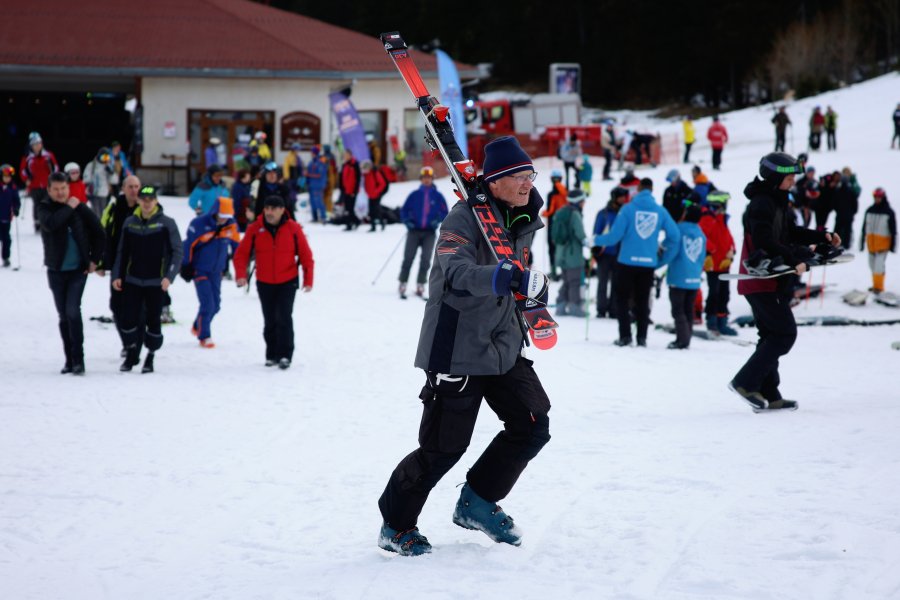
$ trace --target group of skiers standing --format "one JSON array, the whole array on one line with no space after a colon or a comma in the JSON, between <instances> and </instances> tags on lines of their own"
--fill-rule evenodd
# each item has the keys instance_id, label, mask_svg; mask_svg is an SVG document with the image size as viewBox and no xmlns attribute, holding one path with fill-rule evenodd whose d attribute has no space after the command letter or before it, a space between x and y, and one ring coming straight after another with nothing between
<instances>
[{"instance_id":1,"label":"group of skiers standing","mask_svg":"<svg viewBox=\"0 0 900 600\"><path fill-rule=\"evenodd\" d=\"M810 150L818 151L821 146L821 138L823 131L826 135L828 150L837 150L836 134L838 115L830 105L823 114L821 106L815 106L809 120L809 127L808 146ZM776 140L775 145L775 152L784 152L787 127L793 125L784 106L780 106L771 120L775 127Z\"/></svg>"}]
</instances>

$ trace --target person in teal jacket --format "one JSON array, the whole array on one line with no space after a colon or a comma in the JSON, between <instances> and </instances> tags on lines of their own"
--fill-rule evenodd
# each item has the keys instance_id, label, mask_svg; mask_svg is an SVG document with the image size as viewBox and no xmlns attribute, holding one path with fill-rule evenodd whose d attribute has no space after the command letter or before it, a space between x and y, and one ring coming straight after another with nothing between
<instances>
[{"instance_id":1,"label":"person in teal jacket","mask_svg":"<svg viewBox=\"0 0 900 600\"><path fill-rule=\"evenodd\" d=\"M198 216L205 215L210 212L217 200L221 197L230 197L230 193L228 189L222 181L224 171L222 167L218 165L210 165L200 182L194 188L189 197L189 205L195 212Z\"/></svg>"},{"instance_id":2,"label":"person in teal jacket","mask_svg":"<svg viewBox=\"0 0 900 600\"><path fill-rule=\"evenodd\" d=\"M668 264L678 251L681 235L677 226L666 209L658 205L652 194L653 184L651 178L640 179L637 195L621 209L610 232L594 237L594 246L609 246L621 241L618 257L619 269L617 285L617 298L619 330L619 339L614 343L619 346L629 346L632 342L630 323L632 318L627 309L633 298L634 314L637 321L637 346L646 346L646 339L649 322L649 302L655 269L662 264ZM665 230L665 238L660 256L659 230Z\"/></svg>"},{"instance_id":3,"label":"person in teal jacket","mask_svg":"<svg viewBox=\"0 0 900 600\"><path fill-rule=\"evenodd\" d=\"M585 200L585 192L579 188L569 192L567 205L558 210L553 217L550 233L556 247L556 265L562 271L562 285L559 289L555 314L584 317L585 313L582 307L581 288L584 275L585 263L582 250L586 240L583 223L582 211Z\"/></svg>"},{"instance_id":4,"label":"person in teal jacket","mask_svg":"<svg viewBox=\"0 0 900 600\"><path fill-rule=\"evenodd\" d=\"M678 252L669 264L666 277L669 288L671 311L675 325L676 339L668 345L668 349L685 349L689 347L692 335L694 304L700 285L706 253L706 238L698 223L701 216L701 204L685 199L682 219L678 225L681 236L681 242L678 247Z\"/></svg>"}]
</instances>

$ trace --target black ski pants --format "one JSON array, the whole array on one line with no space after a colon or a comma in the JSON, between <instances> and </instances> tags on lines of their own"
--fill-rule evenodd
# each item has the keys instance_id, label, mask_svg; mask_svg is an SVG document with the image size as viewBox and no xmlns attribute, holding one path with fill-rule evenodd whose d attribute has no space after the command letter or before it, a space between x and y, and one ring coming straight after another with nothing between
<instances>
[{"instance_id":1,"label":"black ski pants","mask_svg":"<svg viewBox=\"0 0 900 600\"><path fill-rule=\"evenodd\" d=\"M405 284L408 280L412 264L415 258L417 250L421 247L421 253L418 272L416 282L419 284L426 284L433 254L436 236L434 230L428 230L414 229L407 232L404 251L404 255L399 276L399 281Z\"/></svg>"},{"instance_id":2,"label":"black ski pants","mask_svg":"<svg viewBox=\"0 0 900 600\"><path fill-rule=\"evenodd\" d=\"M676 343L680 346L685 348L689 347L692 335L693 323L694 303L698 290L669 287L669 295L671 306L671 313L674 320L676 339Z\"/></svg>"},{"instance_id":3,"label":"black ski pants","mask_svg":"<svg viewBox=\"0 0 900 600\"><path fill-rule=\"evenodd\" d=\"M140 286L125 282L121 294L121 332L123 343L126 347L131 346L139 347L143 343L150 352L154 352L161 347L163 340L161 328L161 317L163 298L164 294L160 286Z\"/></svg>"},{"instance_id":4,"label":"black ski pants","mask_svg":"<svg viewBox=\"0 0 900 600\"><path fill-rule=\"evenodd\" d=\"M596 262L597 268L598 283L597 296L597 315L601 317L608 316L615 319L617 314L616 305L616 297L617 289L616 280L618 265L617 256L602 254Z\"/></svg>"},{"instance_id":5,"label":"black ski pants","mask_svg":"<svg viewBox=\"0 0 900 600\"><path fill-rule=\"evenodd\" d=\"M728 280L723 280L719 277L727 272L719 272L711 271L706 273L708 286L708 292L705 309L705 314L707 318L712 317L725 316L729 315L728 306L730 299L730 285Z\"/></svg>"},{"instance_id":6,"label":"black ski pants","mask_svg":"<svg viewBox=\"0 0 900 600\"><path fill-rule=\"evenodd\" d=\"M712 167L715 171L719 169L722 161L722 156L723 148L717 149L713 148L712 151Z\"/></svg>"},{"instance_id":7,"label":"black ski pants","mask_svg":"<svg viewBox=\"0 0 900 600\"><path fill-rule=\"evenodd\" d=\"M828 150L837 150L836 137L836 129L826 129L827 142L827 146Z\"/></svg>"},{"instance_id":8,"label":"black ski pants","mask_svg":"<svg viewBox=\"0 0 900 600\"><path fill-rule=\"evenodd\" d=\"M778 400L782 397L778 389L780 378L778 371L780 357L786 355L795 343L797 335L797 327L790 304L790 292L780 291L749 294L745 296L751 307L758 332L759 340L754 352L733 379L735 386L751 391L758 391L769 401Z\"/></svg>"},{"instance_id":9,"label":"black ski pants","mask_svg":"<svg viewBox=\"0 0 900 600\"><path fill-rule=\"evenodd\" d=\"M617 293L616 301L620 340L631 340L631 316L627 307L633 306L635 318L637 322L637 340L646 340L649 325L650 301L650 294L653 286L654 268L627 265L619 263L616 277Z\"/></svg>"},{"instance_id":10,"label":"black ski pants","mask_svg":"<svg viewBox=\"0 0 900 600\"><path fill-rule=\"evenodd\" d=\"M266 346L266 360L277 360L284 358L291 360L294 351L293 308L299 280L295 278L287 282L278 284L270 284L257 281L257 289L261 304L264 320L264 327L263 334Z\"/></svg>"},{"instance_id":11,"label":"black ski pants","mask_svg":"<svg viewBox=\"0 0 900 600\"><path fill-rule=\"evenodd\" d=\"M0 254L3 260L9 260L11 253L11 248L12 242L10 234L11 222L6 222L0 221L0 249Z\"/></svg>"},{"instance_id":12,"label":"black ski pants","mask_svg":"<svg viewBox=\"0 0 900 600\"><path fill-rule=\"evenodd\" d=\"M548 414L550 402L529 360L519 357L512 369L503 375L486 376L444 375L428 371L426 384L419 395L424 407L419 430L419 447L403 459L394 470L378 503L383 518L392 528L402 531L415 526L429 493L443 476L459 461L470 443L482 398L504 424L504 428L492 441L468 472L466 478L469 485L479 496L490 502L496 502L507 496L527 465L550 439Z\"/></svg>"},{"instance_id":13,"label":"black ski pants","mask_svg":"<svg viewBox=\"0 0 900 600\"><path fill-rule=\"evenodd\" d=\"M48 269L47 273L49 286L53 294L55 306L59 316L59 330L63 343L65 356L67 365L83 364L84 360L83 343L83 322L81 312L81 302L87 279L87 274L80 270L62 271Z\"/></svg>"},{"instance_id":14,"label":"black ski pants","mask_svg":"<svg viewBox=\"0 0 900 600\"><path fill-rule=\"evenodd\" d=\"M690 161L690 154L693 143L694 142L690 143L685 143L685 149L683 159L683 163L687 165Z\"/></svg>"},{"instance_id":15,"label":"black ski pants","mask_svg":"<svg viewBox=\"0 0 900 600\"><path fill-rule=\"evenodd\" d=\"M776 129L775 152L785 152L786 131L782 129L783 130Z\"/></svg>"}]
</instances>

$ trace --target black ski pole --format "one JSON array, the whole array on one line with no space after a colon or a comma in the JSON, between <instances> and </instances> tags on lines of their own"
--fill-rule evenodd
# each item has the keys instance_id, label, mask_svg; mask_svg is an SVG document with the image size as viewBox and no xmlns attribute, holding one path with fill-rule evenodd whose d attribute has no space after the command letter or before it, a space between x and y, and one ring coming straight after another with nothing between
<instances>
[{"instance_id":1,"label":"black ski pole","mask_svg":"<svg viewBox=\"0 0 900 600\"><path fill-rule=\"evenodd\" d=\"M397 243L376 275L371 284L374 285L380 276L401 244L406 238L408 234L404 234Z\"/></svg>"}]
</instances>

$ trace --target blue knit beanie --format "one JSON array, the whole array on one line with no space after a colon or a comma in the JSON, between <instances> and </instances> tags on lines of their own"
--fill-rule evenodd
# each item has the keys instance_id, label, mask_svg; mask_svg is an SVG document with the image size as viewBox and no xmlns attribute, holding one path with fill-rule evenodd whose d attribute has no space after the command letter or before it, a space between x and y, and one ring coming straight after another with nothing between
<instances>
[{"instance_id":1,"label":"blue knit beanie","mask_svg":"<svg viewBox=\"0 0 900 600\"><path fill-rule=\"evenodd\" d=\"M516 138L512 136L505 136L492 141L484 147L485 157L483 168L484 182L490 182L523 171L534 171L532 160L522 148Z\"/></svg>"}]
</instances>

